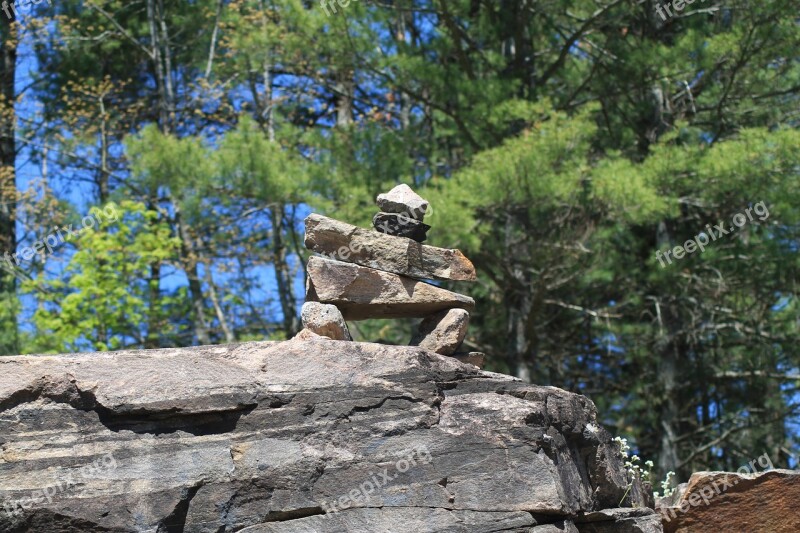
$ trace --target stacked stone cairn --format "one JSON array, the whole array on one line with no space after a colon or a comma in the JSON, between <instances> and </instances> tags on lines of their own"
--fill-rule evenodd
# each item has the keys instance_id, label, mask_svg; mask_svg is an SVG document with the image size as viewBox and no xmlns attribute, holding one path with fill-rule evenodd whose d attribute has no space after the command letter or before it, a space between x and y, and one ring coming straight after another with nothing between
<instances>
[{"instance_id":1,"label":"stacked stone cairn","mask_svg":"<svg viewBox=\"0 0 800 533\"><path fill-rule=\"evenodd\" d=\"M376 200L380 211L373 219L374 232L313 213L305 221L305 246L317 254L309 259L307 270L306 302L302 309L303 330L296 338L305 339L322 336L337 340L352 340L346 322L375 318L424 318L410 344L481 366L484 354L457 352L467 333L469 314L475 304L472 298L440 288L422 280L476 281L475 267L459 250L438 248L422 244L430 227L423 222L430 204L406 185L399 185L386 194L380 194Z\"/></svg>"}]
</instances>

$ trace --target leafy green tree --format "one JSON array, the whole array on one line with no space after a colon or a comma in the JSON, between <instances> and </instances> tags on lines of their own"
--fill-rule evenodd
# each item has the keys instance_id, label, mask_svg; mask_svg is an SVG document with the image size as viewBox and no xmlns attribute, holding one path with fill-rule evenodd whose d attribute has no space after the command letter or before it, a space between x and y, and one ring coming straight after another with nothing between
<instances>
[{"instance_id":1,"label":"leafy green tree","mask_svg":"<svg viewBox=\"0 0 800 533\"><path fill-rule=\"evenodd\" d=\"M28 342L27 352L65 352L89 349L104 351L144 345L148 334L149 299L148 272L151 261L176 262L180 241L172 236L169 226L159 220L159 214L149 210L141 203L125 201L118 206L108 203L103 210L93 207L92 212L99 224L95 227L86 227L72 244L75 248L60 278L51 279L43 274L22 284L24 292L37 295L40 304L32 319L38 334ZM159 335L168 336L173 323L179 315L180 297L159 301ZM108 213L116 213L115 217L108 217Z\"/></svg>"}]
</instances>

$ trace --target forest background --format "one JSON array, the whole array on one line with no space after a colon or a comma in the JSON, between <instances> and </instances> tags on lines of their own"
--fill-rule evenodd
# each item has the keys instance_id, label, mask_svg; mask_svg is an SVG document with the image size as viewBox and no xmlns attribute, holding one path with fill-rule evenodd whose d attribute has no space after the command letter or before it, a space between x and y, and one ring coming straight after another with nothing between
<instances>
[{"instance_id":1,"label":"forest background","mask_svg":"<svg viewBox=\"0 0 800 533\"><path fill-rule=\"evenodd\" d=\"M800 25L797 0L728 0L697 3L665 21L657 14L657 0L361 0L328 14L318 3L300 0L63 0L29 5L12 21L0 16L0 253L12 254L93 213L98 222L70 241L18 265L0 260L0 355L167 347L289 338L297 331L304 276L303 219L311 210L369 227L376 194L406 182L433 203L429 244L459 248L477 264L479 284L457 288L478 300L466 346L489 354L490 369L587 394L612 433L629 437L639 455L655 461L655 476L676 470L679 480L700 469L733 470L766 452L777 466L797 466L800 356L798 289L800 226ZM662 268L655 254L674 248L763 201L769 214ZM414 324L400 321L369 321L353 325L357 339L406 343ZM119 215L114 221L97 214L112 202Z\"/></svg>"}]
</instances>

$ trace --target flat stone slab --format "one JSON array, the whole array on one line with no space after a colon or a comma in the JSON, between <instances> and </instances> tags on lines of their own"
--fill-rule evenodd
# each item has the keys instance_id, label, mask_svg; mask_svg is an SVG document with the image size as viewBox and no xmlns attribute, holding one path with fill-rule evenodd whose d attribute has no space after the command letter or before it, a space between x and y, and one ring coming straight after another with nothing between
<instances>
[{"instance_id":1,"label":"flat stone slab","mask_svg":"<svg viewBox=\"0 0 800 533\"><path fill-rule=\"evenodd\" d=\"M458 250L440 248L424 245L407 238L391 236L359 227L316 214L310 214L305 221L305 245L308 249L335 260L353 263L363 266L419 279L466 281L473 281L477 279L474 265Z\"/></svg>"},{"instance_id":2,"label":"flat stone slab","mask_svg":"<svg viewBox=\"0 0 800 533\"><path fill-rule=\"evenodd\" d=\"M376 202L378 206L382 211L390 213L405 213L413 218L422 221L429 207L429 202L421 197L416 193L407 185L402 184L395 187L387 193L378 195Z\"/></svg>"},{"instance_id":3,"label":"flat stone slab","mask_svg":"<svg viewBox=\"0 0 800 533\"><path fill-rule=\"evenodd\" d=\"M440 311L453 308L460 308L471 312L476 304L472 298L437 287L421 281L374 269L319 257L311 257L307 265L308 277L306 291L306 301L316 301L336 305L346 320L362 320L372 318L423 318Z\"/></svg>"}]
</instances>

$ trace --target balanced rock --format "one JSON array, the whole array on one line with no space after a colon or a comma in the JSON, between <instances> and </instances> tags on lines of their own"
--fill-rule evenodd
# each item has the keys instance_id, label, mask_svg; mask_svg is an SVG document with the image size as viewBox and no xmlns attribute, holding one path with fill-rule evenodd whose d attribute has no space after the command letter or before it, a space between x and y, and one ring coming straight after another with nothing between
<instances>
[{"instance_id":1,"label":"balanced rock","mask_svg":"<svg viewBox=\"0 0 800 533\"><path fill-rule=\"evenodd\" d=\"M428 209L429 205L428 201L422 198L407 185L402 184L395 187L387 193L378 195L376 203L381 210L388 213L404 213L413 218L422 221Z\"/></svg>"},{"instance_id":2,"label":"balanced rock","mask_svg":"<svg viewBox=\"0 0 800 533\"><path fill-rule=\"evenodd\" d=\"M412 218L403 213L392 213L378 212L373 219L373 225L376 230L382 233L395 236L408 238L418 242L424 242L427 238L426 233L432 227L418 220Z\"/></svg>"},{"instance_id":3,"label":"balanced rock","mask_svg":"<svg viewBox=\"0 0 800 533\"><path fill-rule=\"evenodd\" d=\"M449 309L427 317L420 325L417 333L409 345L428 349L442 355L450 355L454 354L465 338L469 322L469 313L462 309Z\"/></svg>"},{"instance_id":4,"label":"balanced rock","mask_svg":"<svg viewBox=\"0 0 800 533\"><path fill-rule=\"evenodd\" d=\"M308 275L306 294L306 301L317 301L336 305L346 320L362 320L372 318L421 318L446 309L459 308L469 311L473 310L475 304L472 298L446 290L424 282L383 271L319 257L310 257L307 267Z\"/></svg>"},{"instance_id":5,"label":"balanced rock","mask_svg":"<svg viewBox=\"0 0 800 533\"><path fill-rule=\"evenodd\" d=\"M301 317L302 323L304 328L318 335L327 337L333 340L352 340L349 330L341 313L336 306L317 302L307 302L302 305Z\"/></svg>"},{"instance_id":6,"label":"balanced rock","mask_svg":"<svg viewBox=\"0 0 800 533\"><path fill-rule=\"evenodd\" d=\"M477 279L474 266L459 250L439 248L420 244L410 239L382 234L316 214L310 214L305 221L305 245L308 249L336 260L354 263L359 265L414 278L462 281L473 281Z\"/></svg>"}]
</instances>

